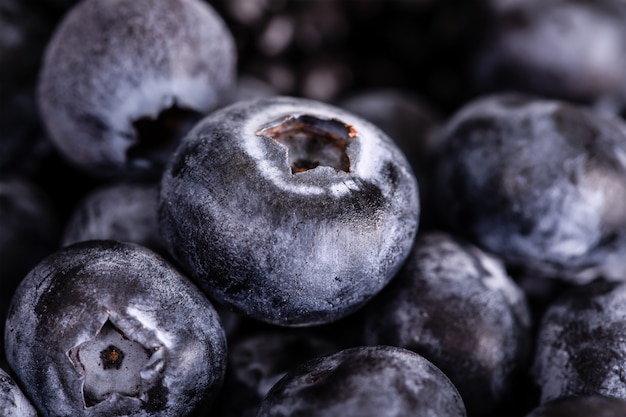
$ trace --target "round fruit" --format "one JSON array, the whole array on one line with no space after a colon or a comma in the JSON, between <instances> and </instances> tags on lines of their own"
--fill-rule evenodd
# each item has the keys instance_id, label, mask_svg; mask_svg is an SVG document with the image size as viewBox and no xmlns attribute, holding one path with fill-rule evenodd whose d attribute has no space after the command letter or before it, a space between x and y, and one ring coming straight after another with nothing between
<instances>
[{"instance_id":1,"label":"round fruit","mask_svg":"<svg viewBox=\"0 0 626 417\"><path fill-rule=\"evenodd\" d=\"M159 221L165 243L171 254L214 299L256 319L282 325L307 325L333 321L354 311L378 293L395 274L410 251L418 226L419 206L417 181L406 159L399 149L384 133L368 122L350 113L320 102L290 97L273 97L240 102L217 111L200 122L181 144L163 176L159 204Z\"/></svg>"}]
</instances>

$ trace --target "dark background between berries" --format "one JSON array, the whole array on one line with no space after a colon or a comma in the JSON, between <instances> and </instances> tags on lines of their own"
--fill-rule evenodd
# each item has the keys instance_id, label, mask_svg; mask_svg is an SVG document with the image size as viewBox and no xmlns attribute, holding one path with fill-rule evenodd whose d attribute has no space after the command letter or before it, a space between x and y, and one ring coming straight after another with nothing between
<instances>
[{"instance_id":1,"label":"dark background between berries","mask_svg":"<svg viewBox=\"0 0 626 417\"><path fill-rule=\"evenodd\" d=\"M464 104L482 93L472 82L470 69L480 41L488 34L489 17L485 9L486 0L322 0L318 1L278 0L214 0L208 1L224 18L236 41L239 73L253 76L268 83L280 94L308 97L332 103L367 88L390 87L416 94L445 118L451 115ZM55 26L75 0L0 0L0 15L3 21L26 19L30 21L29 41L0 59L0 135L13 134L19 121L24 119L29 128L19 132L31 143L42 142L32 149L23 152L24 158L12 164L0 176L17 174L32 180L50 197L62 224L66 222L77 203L91 191L106 182L89 176L67 164L49 145L39 121L22 108L30 106L29 95L34 85L45 45ZM519 275L519 282L529 296L535 328L549 302L568 285L559 281L543 282ZM493 417L523 417L536 406L539 396L529 379L520 379L516 399L494 413ZM354 326L361 319L358 313L348 318L312 331L333 339L342 347L355 345ZM231 337L271 330L271 326L254 322L244 322ZM288 41L271 41L271 30L279 25L288 25L294 30ZM509 270L515 278L517 271Z\"/></svg>"}]
</instances>

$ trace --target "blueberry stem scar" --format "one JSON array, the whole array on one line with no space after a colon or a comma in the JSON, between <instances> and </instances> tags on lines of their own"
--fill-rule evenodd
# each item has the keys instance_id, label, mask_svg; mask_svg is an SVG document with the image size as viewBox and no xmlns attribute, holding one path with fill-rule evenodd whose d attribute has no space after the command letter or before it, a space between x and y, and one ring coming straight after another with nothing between
<instances>
[{"instance_id":1,"label":"blueberry stem scar","mask_svg":"<svg viewBox=\"0 0 626 417\"><path fill-rule=\"evenodd\" d=\"M129 148L127 152L129 157L134 158L139 157L163 163L165 162L173 150L188 131L203 117L202 113L173 104L171 107L163 109L155 118L148 116L139 118L133 121L133 125L137 141L136 144Z\"/></svg>"},{"instance_id":2,"label":"blueberry stem scar","mask_svg":"<svg viewBox=\"0 0 626 417\"><path fill-rule=\"evenodd\" d=\"M275 140L288 148L288 160L293 174L303 172L321 166L327 166L346 172L350 172L350 160L345 150L357 136L357 130L351 125L342 122L336 119L328 119L310 115L305 114L301 115L290 115L270 123L255 131L257 136L268 137Z\"/></svg>"},{"instance_id":3,"label":"blueberry stem scar","mask_svg":"<svg viewBox=\"0 0 626 417\"><path fill-rule=\"evenodd\" d=\"M147 364L153 352L138 342L131 340L108 319L94 338L77 346L69 351L68 355L74 366L83 376L83 395L85 407L91 407L105 400L115 393L126 396L139 398L142 394L142 383L141 371Z\"/></svg>"}]
</instances>

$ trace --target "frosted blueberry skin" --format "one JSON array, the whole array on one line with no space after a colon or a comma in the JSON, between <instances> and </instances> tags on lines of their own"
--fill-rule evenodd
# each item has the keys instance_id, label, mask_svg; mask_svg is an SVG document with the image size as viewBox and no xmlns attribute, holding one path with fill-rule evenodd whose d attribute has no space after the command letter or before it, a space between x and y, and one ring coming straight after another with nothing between
<instances>
[{"instance_id":1,"label":"frosted blueberry skin","mask_svg":"<svg viewBox=\"0 0 626 417\"><path fill-rule=\"evenodd\" d=\"M181 137L201 116L220 106L234 84L236 57L232 36L221 18L208 3L198 0L175 0L155 2L148 0L87 0L72 7L59 24L46 50L38 87L38 98L44 123L55 145L67 161L89 174L99 177L158 177Z\"/></svg>"},{"instance_id":2,"label":"frosted blueberry skin","mask_svg":"<svg viewBox=\"0 0 626 417\"><path fill-rule=\"evenodd\" d=\"M624 325L626 318L626 308L624 302L626 295L626 284L616 282L597 281L570 289L549 307L542 319L536 341L536 351L532 371L535 382L541 390L541 402L546 402L560 397L578 395L603 395L626 399L626 383L623 376L626 371L626 329Z\"/></svg>"},{"instance_id":3,"label":"frosted blueberry skin","mask_svg":"<svg viewBox=\"0 0 626 417\"><path fill-rule=\"evenodd\" d=\"M218 407L214 408L209 414L219 416L235 415L241 417L254 417L262 400L275 383L289 371L309 360L336 352L340 350L335 342L315 334L307 329L297 330L291 329L283 331L274 328L272 329L244 335L233 341L229 339L229 349L227 370L224 384L217 402Z\"/></svg>"},{"instance_id":4,"label":"frosted blueberry skin","mask_svg":"<svg viewBox=\"0 0 626 417\"><path fill-rule=\"evenodd\" d=\"M6 325L5 342L8 362L41 416L188 416L195 409L207 406L213 400L222 382L226 364L226 339L216 311L200 290L157 254L141 246L110 241L89 241L69 246L49 256L33 269L20 285L13 298Z\"/></svg>"},{"instance_id":5,"label":"frosted blueberry skin","mask_svg":"<svg viewBox=\"0 0 626 417\"><path fill-rule=\"evenodd\" d=\"M572 282L590 281L599 275L623 280L626 217L626 127L618 118L603 117L586 108L559 101L518 94L501 93L477 98L457 111L442 130L443 139L437 157L435 194L438 218L444 228L467 238L482 248L495 254L510 264L537 275L559 277Z\"/></svg>"},{"instance_id":6,"label":"frosted blueberry skin","mask_svg":"<svg viewBox=\"0 0 626 417\"><path fill-rule=\"evenodd\" d=\"M527 417L623 417L626 413L626 400L616 398L597 395L583 395L579 396L564 397L550 401L539 406L525 416Z\"/></svg>"},{"instance_id":7,"label":"frosted blueberry skin","mask_svg":"<svg viewBox=\"0 0 626 417\"><path fill-rule=\"evenodd\" d=\"M63 246L82 241L91 240L113 240L137 243L162 254L166 254L159 231L157 217L157 200L158 194L157 183L113 182L96 187L87 193L75 206L65 225L61 242Z\"/></svg>"},{"instance_id":8,"label":"frosted blueberry skin","mask_svg":"<svg viewBox=\"0 0 626 417\"><path fill-rule=\"evenodd\" d=\"M573 0L544 0L523 1L489 0L482 39L473 59L471 77L478 91L509 90L523 91L545 96L596 105L600 109L615 112L624 111L626 76L623 71L626 60L626 5L618 0L603 0L591 2L584 2Z\"/></svg>"},{"instance_id":9,"label":"frosted blueberry skin","mask_svg":"<svg viewBox=\"0 0 626 417\"><path fill-rule=\"evenodd\" d=\"M169 252L213 298L252 318L279 325L296 326L327 323L353 312L378 293L394 275L408 254L418 226L419 206L417 182L408 162L394 143L379 129L359 117L321 102L289 97L273 97L236 103L213 113L197 125L181 144L163 176L159 200L159 221L162 235Z\"/></svg>"},{"instance_id":10,"label":"frosted blueberry skin","mask_svg":"<svg viewBox=\"0 0 626 417\"><path fill-rule=\"evenodd\" d=\"M11 377L5 370L0 368L0 415L8 417L36 417L37 415L36 411L15 381Z\"/></svg>"},{"instance_id":11,"label":"frosted blueberry skin","mask_svg":"<svg viewBox=\"0 0 626 417\"><path fill-rule=\"evenodd\" d=\"M308 361L288 373L274 385L262 402L256 417L316 416L325 417L364 417L437 416L458 417L467 416L462 400L453 384L438 368L418 354L398 347L386 346L358 346Z\"/></svg>"},{"instance_id":12,"label":"frosted blueberry skin","mask_svg":"<svg viewBox=\"0 0 626 417\"><path fill-rule=\"evenodd\" d=\"M376 298L364 308L364 342L370 345L394 345L417 352L432 362L447 375L458 389L470 415L489 415L497 408L513 398L513 387L528 364L531 340L530 317L524 293L507 274L500 260L445 233L431 232L418 236L412 251L400 272Z\"/></svg>"}]
</instances>

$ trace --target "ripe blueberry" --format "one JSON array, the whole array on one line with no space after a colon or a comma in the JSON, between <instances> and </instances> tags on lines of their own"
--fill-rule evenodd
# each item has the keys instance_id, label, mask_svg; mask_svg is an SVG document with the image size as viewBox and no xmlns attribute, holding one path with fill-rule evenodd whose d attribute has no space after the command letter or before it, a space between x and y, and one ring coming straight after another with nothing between
<instances>
[{"instance_id":1,"label":"ripe blueberry","mask_svg":"<svg viewBox=\"0 0 626 417\"><path fill-rule=\"evenodd\" d=\"M293 97L271 97L262 99L239 102L215 112L197 125L181 144L163 176L159 204L159 220L163 238L170 253L214 299L256 319L280 325L309 325L329 322L353 312L378 293L394 275L408 254L418 226L419 206L417 182L408 162L397 146L381 131L366 121L350 113L320 102Z\"/></svg>"},{"instance_id":2,"label":"ripe blueberry","mask_svg":"<svg viewBox=\"0 0 626 417\"><path fill-rule=\"evenodd\" d=\"M419 236L409 257L396 277L375 299L364 308L365 317L364 336L366 344L382 344L398 346L420 353L443 371L457 387L470 415L487 415L513 397L514 384L528 364L531 342L529 313L524 294L507 274L499 260L474 247L446 234L432 232Z\"/></svg>"},{"instance_id":3,"label":"ripe blueberry","mask_svg":"<svg viewBox=\"0 0 626 417\"><path fill-rule=\"evenodd\" d=\"M43 120L53 142L70 163L93 175L103 177L126 176L158 177L182 135L201 115L221 105L234 83L236 58L232 36L220 17L208 3L198 0L153 1L149 0L87 0L72 7L59 24L46 50L38 87L38 96Z\"/></svg>"},{"instance_id":4,"label":"ripe blueberry","mask_svg":"<svg viewBox=\"0 0 626 417\"><path fill-rule=\"evenodd\" d=\"M626 245L626 125L616 118L601 116L587 108L527 95L501 93L478 98L468 103L453 116L442 130L443 137L436 166L436 183L433 187L440 219L447 229L464 236L484 249L497 255L511 265L519 266L535 275L561 277L570 281L588 281L600 275L622 280L626 273L623 258Z\"/></svg>"},{"instance_id":5,"label":"ripe blueberry","mask_svg":"<svg viewBox=\"0 0 626 417\"><path fill-rule=\"evenodd\" d=\"M171 416L187 416L196 409L208 406L215 396L222 382L226 359L226 339L216 311L200 290L157 254L139 245L109 241L88 241L68 246L48 256L25 277L14 295L7 320L5 334L7 360L33 403L43 417L72 416Z\"/></svg>"}]
</instances>

